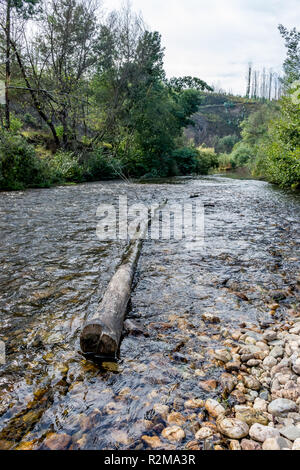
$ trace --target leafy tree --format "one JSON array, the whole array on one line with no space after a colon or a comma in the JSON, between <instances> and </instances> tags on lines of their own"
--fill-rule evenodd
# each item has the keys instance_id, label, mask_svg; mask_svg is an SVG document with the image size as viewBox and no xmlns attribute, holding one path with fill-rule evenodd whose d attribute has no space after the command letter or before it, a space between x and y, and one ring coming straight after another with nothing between
<instances>
[{"instance_id":1,"label":"leafy tree","mask_svg":"<svg viewBox=\"0 0 300 470\"><path fill-rule=\"evenodd\" d=\"M188 76L179 80L177 84L173 78L172 87L166 80L163 64L164 50L161 45L161 37L159 33L147 31L140 17L133 14L126 8L118 13L114 12L109 18L108 23L101 27L98 44L99 58L97 65L97 73L93 82L94 96L102 123L96 137L97 141L103 140L112 144L114 156L122 156L126 164L127 169L132 171L131 160L135 161L139 172L143 168L146 173L154 169L156 173L164 174L168 173L169 158L176 145L175 140L181 133L182 128L190 123L189 117L196 111L201 100L201 96L199 90L209 86L202 81ZM187 86L196 87L191 89Z\"/></svg>"},{"instance_id":2,"label":"leafy tree","mask_svg":"<svg viewBox=\"0 0 300 470\"><path fill-rule=\"evenodd\" d=\"M283 66L285 74L283 81L286 89L288 89L293 82L300 79L300 32L295 28L291 29L290 31L282 25L279 25L278 29L279 29L281 35L284 39L287 50L287 56L284 62Z\"/></svg>"},{"instance_id":3,"label":"leafy tree","mask_svg":"<svg viewBox=\"0 0 300 470\"><path fill-rule=\"evenodd\" d=\"M43 99L39 102L47 116L52 116L52 122L57 121L62 127L62 145L67 148L72 141L76 142L78 125L84 121L88 99L85 92L86 74L95 65L97 58L94 45L98 32L98 25L96 15L97 6L91 1L75 0L52 0L49 10L44 12L41 19L41 30L35 38L33 46L33 57L29 55L30 75L30 81L31 87L37 89L42 88L50 92L43 94ZM35 63L41 68L41 73L36 74Z\"/></svg>"},{"instance_id":4,"label":"leafy tree","mask_svg":"<svg viewBox=\"0 0 300 470\"><path fill-rule=\"evenodd\" d=\"M40 1L41 0L6 0L4 3L1 14L1 20L0 24L5 37L3 54L5 58L5 106L6 128L10 129L10 109L9 88L11 81L11 48L12 18L15 13L17 17L27 19L34 14L36 8Z\"/></svg>"},{"instance_id":5,"label":"leafy tree","mask_svg":"<svg viewBox=\"0 0 300 470\"><path fill-rule=\"evenodd\" d=\"M145 33L144 24L140 17L132 13L131 9L127 6L119 12L112 12L109 16L107 22L100 26L100 32L95 46L98 56L96 67L96 73L93 78L92 88L95 105L92 124L97 123L94 127L95 133L94 142L105 140L111 142L116 150L124 137L124 125L133 100L139 96L141 88L146 86L147 79L144 74L145 70L142 59L144 50L142 46L142 38ZM144 63L149 61L148 57L144 57ZM140 51L140 56L138 56L138 47ZM130 141L128 132L125 132Z\"/></svg>"},{"instance_id":6,"label":"leafy tree","mask_svg":"<svg viewBox=\"0 0 300 470\"><path fill-rule=\"evenodd\" d=\"M277 104L273 103L268 103L260 107L259 110L254 113L250 114L248 118L242 122L241 127L242 129L241 134L243 141L251 146L255 146L259 144L261 140L266 138L268 132L268 128L270 120L275 114L278 109Z\"/></svg>"},{"instance_id":7,"label":"leafy tree","mask_svg":"<svg viewBox=\"0 0 300 470\"><path fill-rule=\"evenodd\" d=\"M238 136L234 135L228 135L221 138L218 138L215 144L215 149L216 153L220 154L221 153L230 153L232 150L234 146L238 141L239 140Z\"/></svg>"},{"instance_id":8,"label":"leafy tree","mask_svg":"<svg viewBox=\"0 0 300 470\"><path fill-rule=\"evenodd\" d=\"M289 31L280 24L279 29L286 42L287 52L287 57L284 63L284 67L285 73L284 82L286 89L286 95L282 98L278 115L274 119L269 122L268 132L265 139L261 140L258 155L255 171L259 174L263 174L272 182L284 186L296 186L300 184L300 101L294 98L294 87L290 85L299 78L300 70L300 47L299 49L300 34L295 28Z\"/></svg>"},{"instance_id":9,"label":"leafy tree","mask_svg":"<svg viewBox=\"0 0 300 470\"><path fill-rule=\"evenodd\" d=\"M201 91L207 90L208 91L213 91L213 88L209 86L206 82L202 80L197 77L188 76L185 76L181 77L174 77L169 80L166 81L166 82L170 88L177 92L180 92L185 89L193 89Z\"/></svg>"},{"instance_id":10,"label":"leafy tree","mask_svg":"<svg viewBox=\"0 0 300 470\"><path fill-rule=\"evenodd\" d=\"M256 155L256 149L252 146L244 141L241 142L236 144L231 153L230 156L231 161L234 167L243 167L247 165L247 164L255 159Z\"/></svg>"},{"instance_id":11,"label":"leafy tree","mask_svg":"<svg viewBox=\"0 0 300 470\"><path fill-rule=\"evenodd\" d=\"M86 80L88 71L91 72L97 57L94 46L98 30L98 21L96 15L97 5L91 0L53 0L42 4L42 11L35 23L36 27L36 33L27 37L24 29L22 35L22 45L15 40L10 41L23 79L24 89L28 90L32 105L39 116L50 129L57 147L61 145L67 147L76 140L79 127L85 128L85 118L88 106ZM62 131L61 136L57 131L57 126L61 127Z\"/></svg>"},{"instance_id":12,"label":"leafy tree","mask_svg":"<svg viewBox=\"0 0 300 470\"><path fill-rule=\"evenodd\" d=\"M260 158L258 162L258 166L266 175L271 182L284 186L300 185L300 108L299 103L295 105L292 101L290 96L286 96L282 100L279 117L271 123L269 130L269 139L264 142L261 148Z\"/></svg>"},{"instance_id":13,"label":"leafy tree","mask_svg":"<svg viewBox=\"0 0 300 470\"><path fill-rule=\"evenodd\" d=\"M48 179L49 175L46 164L40 160L37 156L33 146L29 145L22 136L17 136L3 129L0 133L0 189L22 189L28 186L47 186L49 183Z\"/></svg>"},{"instance_id":14,"label":"leafy tree","mask_svg":"<svg viewBox=\"0 0 300 470\"><path fill-rule=\"evenodd\" d=\"M74 181L119 175L124 172L130 175L140 176L146 173L159 176L172 174L177 163L180 172L186 173L196 167L200 171L207 171L212 160L208 155L199 156L195 149L182 150L182 155L174 153L183 142L182 129L192 124L191 117L197 110L203 98L203 90L212 90L205 82L196 77L183 77L166 80L164 68L164 50L159 32L147 30L141 17L132 12L130 6L125 6L118 12L113 12L100 23L95 0L40 0L41 12L34 19L34 29L28 34L20 31L20 37L11 37L10 42L18 74L14 84L16 89L21 90L25 110L22 122L16 116L13 127L16 134L23 132L28 134L28 140L46 148L37 151L35 163L40 162L42 167L48 169L48 181ZM28 18L37 9L37 0L21 1L23 18ZM31 159L23 159L31 169ZM21 130L23 123L31 129ZM27 181L24 175L24 183L27 187ZM30 133L35 136L31 140Z\"/></svg>"},{"instance_id":15,"label":"leafy tree","mask_svg":"<svg viewBox=\"0 0 300 470\"><path fill-rule=\"evenodd\" d=\"M180 174L185 175L195 173L204 175L208 174L209 170L214 167L217 167L218 163L217 156L213 150L209 148L204 148L182 147L184 148L177 149L172 153L172 157L173 157L175 161Z\"/></svg>"}]
</instances>

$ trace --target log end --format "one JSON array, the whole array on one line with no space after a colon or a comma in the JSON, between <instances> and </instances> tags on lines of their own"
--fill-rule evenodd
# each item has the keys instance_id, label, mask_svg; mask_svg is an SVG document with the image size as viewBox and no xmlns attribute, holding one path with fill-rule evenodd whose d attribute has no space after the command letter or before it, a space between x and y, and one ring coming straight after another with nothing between
<instances>
[{"instance_id":1,"label":"log end","mask_svg":"<svg viewBox=\"0 0 300 470\"><path fill-rule=\"evenodd\" d=\"M117 342L112 336L108 334L103 332L102 326L98 323L88 323L83 329L81 333L80 340L80 346L83 353L91 355L100 356L115 357L117 352L118 346Z\"/></svg>"},{"instance_id":2,"label":"log end","mask_svg":"<svg viewBox=\"0 0 300 470\"><path fill-rule=\"evenodd\" d=\"M96 354L98 349L101 338L102 333L102 329L100 325L98 324L87 324L83 329L81 333L80 340L80 346L83 353L91 354L92 353Z\"/></svg>"}]
</instances>

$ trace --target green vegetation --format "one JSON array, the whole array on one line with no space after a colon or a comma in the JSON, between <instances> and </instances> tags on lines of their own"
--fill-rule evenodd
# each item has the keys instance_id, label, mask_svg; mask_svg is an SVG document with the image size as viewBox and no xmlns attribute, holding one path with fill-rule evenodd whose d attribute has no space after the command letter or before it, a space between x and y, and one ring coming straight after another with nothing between
<instances>
[{"instance_id":1,"label":"green vegetation","mask_svg":"<svg viewBox=\"0 0 300 470\"><path fill-rule=\"evenodd\" d=\"M209 147L214 147L217 153L230 152L234 144L241 139L241 123L254 112L261 108L263 101L254 99L243 98L238 96L228 95L223 92L217 93L202 92L200 105L197 111L191 118L191 124L187 126L184 131L184 135L197 146L204 144Z\"/></svg>"},{"instance_id":2,"label":"green vegetation","mask_svg":"<svg viewBox=\"0 0 300 470\"><path fill-rule=\"evenodd\" d=\"M140 17L134 14L128 5L118 12L114 11L101 22L94 3L81 0L53 1L49 2L39 1L39 14L34 16L34 10L30 11L31 20L35 22L35 33L22 38L29 47L25 48L10 36L9 47L13 52L11 84L9 104L5 109L4 128L0 131L3 142L14 141L23 144L11 146L9 158L16 161L9 166L5 154L1 153L2 176L0 182L0 188L9 189L55 183L89 181L123 176L138 177L155 177L202 172L207 172L211 159L203 156L194 148L186 148L186 141L182 137L182 130L191 123L190 117L197 111L204 90L213 91L204 81L196 77L175 77L167 81L163 65L164 52L159 32L148 31ZM15 11L14 22L25 21L24 15ZM24 155L24 147L31 156L19 164ZM13 115L11 111L12 106L18 111ZM35 172L30 179L33 166ZM3 37L3 51L6 43Z\"/></svg>"},{"instance_id":3,"label":"green vegetation","mask_svg":"<svg viewBox=\"0 0 300 470\"><path fill-rule=\"evenodd\" d=\"M218 137L215 142L215 146L214 146L216 153L220 154L223 153L230 153L232 150L234 146L239 140L238 136L236 135L229 135L222 137Z\"/></svg>"},{"instance_id":4,"label":"green vegetation","mask_svg":"<svg viewBox=\"0 0 300 470\"><path fill-rule=\"evenodd\" d=\"M49 172L47 164L37 157L34 147L26 142L26 140L20 136L3 130L0 134L0 189L23 189L29 186L48 186L50 183Z\"/></svg>"},{"instance_id":5,"label":"green vegetation","mask_svg":"<svg viewBox=\"0 0 300 470\"><path fill-rule=\"evenodd\" d=\"M1 108L0 151L0 189L21 189L30 187L124 177L151 178L193 174L207 174L218 167L225 170L248 166L255 175L283 186L297 185L299 181L299 101L295 100L294 82L300 78L299 32L278 27L287 45L288 55L284 65L285 75L284 79L285 95L279 103L265 98L272 95L271 83L278 85L270 74L268 90L266 74L261 75L265 91L262 99L256 99L257 93L250 93L252 75L253 86L259 87L258 76L249 66L247 98L213 92L212 88L200 78L187 76L167 79L164 70L164 53L159 32L148 31L143 21L128 5L101 18L96 3L83 0L12 0L4 5L0 20L1 31L0 36L2 65L0 71L5 79L5 104ZM28 34L23 26L29 20L35 24ZM17 28L24 31L16 40L11 32Z\"/></svg>"},{"instance_id":6,"label":"green vegetation","mask_svg":"<svg viewBox=\"0 0 300 470\"><path fill-rule=\"evenodd\" d=\"M291 94L282 99L279 114L274 120L270 122L268 132L258 151L257 158L254 165L254 172L260 176L265 176L270 182L275 183L283 187L299 187L300 183L300 105L292 102Z\"/></svg>"},{"instance_id":7,"label":"green vegetation","mask_svg":"<svg viewBox=\"0 0 300 470\"><path fill-rule=\"evenodd\" d=\"M218 159L216 154L213 149L209 148L201 148L185 147L174 151L172 155L172 159L176 166L175 174L185 175L190 174L200 174L204 175L208 174L210 169L216 168L218 165Z\"/></svg>"},{"instance_id":8,"label":"green vegetation","mask_svg":"<svg viewBox=\"0 0 300 470\"><path fill-rule=\"evenodd\" d=\"M300 184L300 69L300 33L295 28L290 31L280 25L279 30L285 41L287 49L287 58L284 64L285 75L283 79L285 94L279 102L268 102L264 104L241 123L241 141L235 144L232 151L219 155L219 166L222 170L233 168L248 166L254 176L265 179L282 187L290 187L297 188Z\"/></svg>"},{"instance_id":9,"label":"green vegetation","mask_svg":"<svg viewBox=\"0 0 300 470\"><path fill-rule=\"evenodd\" d=\"M275 116L278 111L278 106L276 102L270 102L261 105L257 111L249 115L249 117L242 122L240 126L241 130L241 139L233 147L231 152L224 152L220 157L220 167L226 169L247 166L253 167L255 161L261 151L261 147L267 136L270 120Z\"/></svg>"},{"instance_id":10,"label":"green vegetation","mask_svg":"<svg viewBox=\"0 0 300 470\"><path fill-rule=\"evenodd\" d=\"M83 167L79 163L77 156L71 152L63 151L58 151L49 161L49 166L54 179L54 180L58 181L71 182L81 182L83 179Z\"/></svg>"}]
</instances>

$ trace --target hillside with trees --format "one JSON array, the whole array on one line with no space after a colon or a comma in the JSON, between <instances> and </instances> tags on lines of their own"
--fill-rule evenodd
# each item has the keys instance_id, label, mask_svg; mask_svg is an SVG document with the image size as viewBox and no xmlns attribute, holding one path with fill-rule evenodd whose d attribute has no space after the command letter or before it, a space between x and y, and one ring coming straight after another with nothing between
<instances>
[{"instance_id":1,"label":"hillside with trees","mask_svg":"<svg viewBox=\"0 0 300 470\"><path fill-rule=\"evenodd\" d=\"M228 150L231 150L234 143L241 139L241 124L250 114L258 110L263 103L259 100L253 100L241 97L230 95L223 93L207 93L203 92L201 102L196 113L192 117L192 122L184 131L184 135L197 146L204 144L209 147L214 147L218 153ZM223 138L225 143L220 142Z\"/></svg>"},{"instance_id":2,"label":"hillside with trees","mask_svg":"<svg viewBox=\"0 0 300 470\"><path fill-rule=\"evenodd\" d=\"M280 24L279 31L285 41L287 55L284 65L284 76L282 80L283 95L279 101L266 101L262 107L243 121L241 125L241 134L242 140L233 147L232 153L226 154L221 158L232 166L248 165L254 176L265 179L280 186L298 188L300 181L300 96L299 92L300 82L300 33L294 28L290 31Z\"/></svg>"},{"instance_id":3,"label":"hillside with trees","mask_svg":"<svg viewBox=\"0 0 300 470\"><path fill-rule=\"evenodd\" d=\"M2 114L0 187L6 189L17 189L22 187L46 185L66 181L73 182L115 177L125 174L131 176L181 174L184 168L179 156L180 145L177 141L182 133L182 129L188 125L201 100L201 90L212 90L208 84L196 77L181 77L167 80L163 65L164 50L161 45L161 37L158 32L148 31L141 17L135 14L127 4L121 11L110 13L103 21L99 21L99 6L93 1L74 0L56 1L49 2L9 2L2 5L1 19L2 37L2 59L6 58L6 66L1 71L5 78L5 104ZM193 151L191 155L193 169L202 168L201 157ZM187 150L183 150L185 160Z\"/></svg>"},{"instance_id":4,"label":"hillside with trees","mask_svg":"<svg viewBox=\"0 0 300 470\"><path fill-rule=\"evenodd\" d=\"M226 169L249 164L256 175L284 185L297 183L298 173L294 177L282 178L274 174L279 171L274 160L284 166L281 154L296 168L298 164L298 112L289 95L289 87L299 76L299 32L279 27L288 49L288 57L285 63L285 76L283 80L271 71L257 71L249 64L245 98L216 91L199 77L188 76L167 78L164 67L164 50L159 32L148 30L141 16L133 12L129 3L120 10L105 14L95 0L39 0L9 0L1 3L0 28L2 94L0 144L0 189L12 189L122 177L160 177L191 174L206 174L219 166ZM273 124L278 111L277 103L282 93L279 116ZM278 138L278 126L287 136ZM264 131L257 135L257 126Z\"/></svg>"}]
</instances>

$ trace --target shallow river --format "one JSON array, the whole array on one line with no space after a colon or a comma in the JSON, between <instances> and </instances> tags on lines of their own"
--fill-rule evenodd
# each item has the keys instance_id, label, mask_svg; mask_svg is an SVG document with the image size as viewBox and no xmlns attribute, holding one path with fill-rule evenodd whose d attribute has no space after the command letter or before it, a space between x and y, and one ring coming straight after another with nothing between
<instances>
[{"instance_id":1,"label":"shallow river","mask_svg":"<svg viewBox=\"0 0 300 470\"><path fill-rule=\"evenodd\" d=\"M299 276L300 194L281 191L264 182L211 176L206 178L177 180L158 184L131 184L123 182L108 182L21 192L0 193L0 339L5 343L6 363L0 366L0 448L47 449L47 437L53 432L64 436L57 443L58 448L80 449L148 449L144 436L158 436L165 448L184 448L193 438L200 417L185 406L188 399L219 397L218 387L206 392L199 384L199 380L217 379L222 370L212 361L212 353L220 339L220 327L204 321L202 315L209 312L221 319L221 335L226 336L226 330L242 324L272 322L268 305L279 300L278 318L287 317L298 303L296 280ZM105 242L96 237L97 207L102 203L117 203L119 195L127 195L129 203L178 202L202 201L205 206L205 244L185 240L145 241L135 278L128 316L141 326L145 334L138 336L125 333L120 348L118 361L97 365L83 358L79 350L80 330L85 318L94 311L123 254L126 245L125 241ZM162 437L161 432L167 426L166 417L158 405L167 405L170 411L178 411L184 416L185 439L172 445Z\"/></svg>"}]
</instances>

